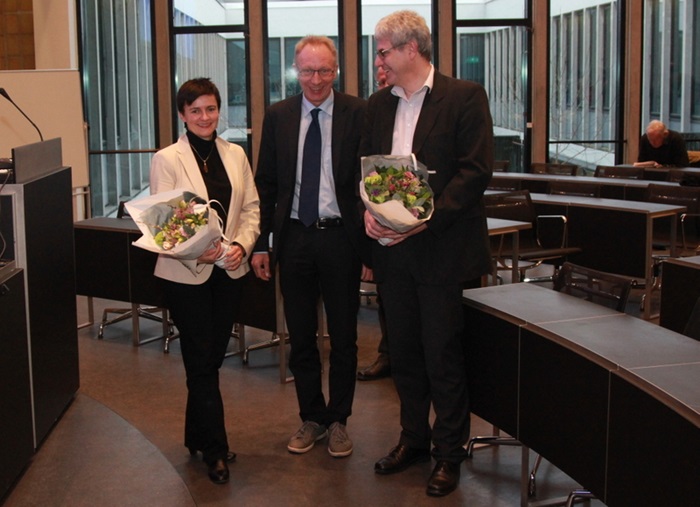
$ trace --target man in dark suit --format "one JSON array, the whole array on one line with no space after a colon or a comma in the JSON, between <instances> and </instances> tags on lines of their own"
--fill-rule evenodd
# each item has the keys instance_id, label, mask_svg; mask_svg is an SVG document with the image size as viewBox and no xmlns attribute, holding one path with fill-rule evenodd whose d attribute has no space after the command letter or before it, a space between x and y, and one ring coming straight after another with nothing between
<instances>
[{"instance_id":1,"label":"man in dark suit","mask_svg":"<svg viewBox=\"0 0 700 507\"><path fill-rule=\"evenodd\" d=\"M336 458L352 454L353 446L345 428L353 403L357 359L357 318L362 267L361 252L368 253L369 242L364 234L358 188L360 167L358 155L359 143L366 102L333 90L333 83L338 71L336 48L328 37L307 36L298 43L295 50L295 66L303 93L272 105L265 115L256 175L261 211L261 234L251 261L255 275L269 281L274 265L279 262L279 277L291 346L289 366L294 376L302 426L290 439L287 449L293 453L305 453L328 434L328 452ZM328 402L322 392L322 370L317 341L318 326L317 307L320 296L324 301L331 344ZM272 253L268 254L270 233L272 233Z\"/></svg>"},{"instance_id":2,"label":"man in dark suit","mask_svg":"<svg viewBox=\"0 0 700 507\"><path fill-rule=\"evenodd\" d=\"M424 19L413 11L398 11L380 20L375 29L377 52L375 63L386 71L388 87L372 95L369 100L361 148L362 155L381 154L407 155L413 152L430 172L429 183L434 192L434 212L428 221L404 233L398 233L379 224L369 213L365 212L366 233L373 239L388 238L393 240L387 247L374 242L372 256L374 274L386 313L392 373L401 403L401 434L398 446L375 464L375 472L382 474L398 472L415 463L429 460L431 440L434 446L432 453L437 462L427 484L427 494L438 497L448 494L458 486L461 462L465 457L464 445L468 439L470 414L465 361L461 337L463 330L461 292L490 270L488 234L482 197L492 174L493 156L492 120L485 90L478 84L446 77L435 70L431 63L431 37ZM435 420L431 429L429 419L431 402L435 412Z\"/></svg>"}]
</instances>

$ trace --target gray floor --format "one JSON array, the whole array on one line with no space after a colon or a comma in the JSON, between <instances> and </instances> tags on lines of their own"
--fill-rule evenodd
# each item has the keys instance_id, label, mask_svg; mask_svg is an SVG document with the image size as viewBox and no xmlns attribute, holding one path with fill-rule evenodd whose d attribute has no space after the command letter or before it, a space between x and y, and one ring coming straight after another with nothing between
<instances>
[{"instance_id":1,"label":"gray floor","mask_svg":"<svg viewBox=\"0 0 700 507\"><path fill-rule=\"evenodd\" d=\"M353 414L347 427L354 442L354 453L346 459L333 459L322 442L306 455L292 455L286 451L286 442L299 424L294 384L279 383L278 352L276 348L252 352L249 364L243 365L240 357L227 358L221 370L221 386L225 403L230 445L239 458L231 467L231 481L225 485L213 485L207 478L205 464L190 457L182 442L185 397L184 374L177 340L168 355L163 353L160 340L140 347L132 347L129 321L109 327L103 340L96 340L97 325L79 331L81 386L77 396L39 450L22 477L4 503L5 507L34 506L212 506L235 505L252 506L283 505L385 506L424 505L516 506L520 504L520 447L480 448L463 465L459 490L442 499L426 497L425 486L433 464L420 464L392 477L373 474L373 463L394 446L398 438L398 401L391 379L358 383ZM359 364L366 365L374 359L379 336L376 305L363 302L359 318ZM538 499L564 495L575 485L569 478L545 461L538 472ZM473 416L472 434L490 434L491 426ZM269 333L247 328L248 344L269 339ZM158 334L158 324L142 321L143 335ZM78 297L79 323L86 320L86 300ZM95 314L99 316L102 307L113 302L95 300Z\"/></svg>"}]
</instances>

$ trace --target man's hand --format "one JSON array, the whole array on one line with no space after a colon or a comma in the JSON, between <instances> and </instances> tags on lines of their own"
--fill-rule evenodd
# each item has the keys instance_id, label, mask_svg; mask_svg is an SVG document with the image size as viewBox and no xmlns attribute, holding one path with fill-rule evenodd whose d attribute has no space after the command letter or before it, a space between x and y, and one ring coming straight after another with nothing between
<instances>
[{"instance_id":1,"label":"man's hand","mask_svg":"<svg viewBox=\"0 0 700 507\"><path fill-rule=\"evenodd\" d=\"M364 219L366 233L371 238L377 240L384 238L393 240L385 246L393 246L403 241L409 237L419 233L427 229L427 225L424 222L413 228L403 233L400 233L382 225L371 215L368 210L365 210Z\"/></svg>"},{"instance_id":2,"label":"man's hand","mask_svg":"<svg viewBox=\"0 0 700 507\"><path fill-rule=\"evenodd\" d=\"M250 263L256 276L262 280L269 281L271 277L269 253L253 253Z\"/></svg>"}]
</instances>

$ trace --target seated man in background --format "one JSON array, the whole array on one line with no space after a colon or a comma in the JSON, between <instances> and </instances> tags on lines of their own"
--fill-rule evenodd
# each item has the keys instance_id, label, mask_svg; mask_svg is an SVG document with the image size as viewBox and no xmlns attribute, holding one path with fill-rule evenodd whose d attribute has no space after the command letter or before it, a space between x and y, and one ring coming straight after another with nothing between
<instances>
[{"instance_id":1,"label":"seated man in background","mask_svg":"<svg viewBox=\"0 0 700 507\"><path fill-rule=\"evenodd\" d=\"M634 165L640 167L650 167L671 166L684 167L689 165L689 160L685 142L681 135L677 132L668 129L663 122L656 120L652 120L646 128L646 132L642 137L640 141L638 160Z\"/></svg>"}]
</instances>

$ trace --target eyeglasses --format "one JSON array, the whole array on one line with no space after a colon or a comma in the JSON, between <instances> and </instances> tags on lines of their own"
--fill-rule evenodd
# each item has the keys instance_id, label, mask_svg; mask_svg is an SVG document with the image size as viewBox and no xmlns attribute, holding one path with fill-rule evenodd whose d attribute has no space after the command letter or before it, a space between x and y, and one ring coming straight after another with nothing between
<instances>
[{"instance_id":1,"label":"eyeglasses","mask_svg":"<svg viewBox=\"0 0 700 507\"><path fill-rule=\"evenodd\" d=\"M404 43L384 49L380 49L376 51L376 55L381 59L384 60L387 54L391 51L395 49L397 49L405 45L407 43Z\"/></svg>"},{"instance_id":2,"label":"eyeglasses","mask_svg":"<svg viewBox=\"0 0 700 507\"><path fill-rule=\"evenodd\" d=\"M325 68L319 69L300 69L296 71L299 77L305 78L309 78L313 77L316 72L322 78L326 79L331 77L335 75L336 71L335 69Z\"/></svg>"}]
</instances>

